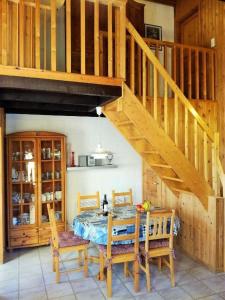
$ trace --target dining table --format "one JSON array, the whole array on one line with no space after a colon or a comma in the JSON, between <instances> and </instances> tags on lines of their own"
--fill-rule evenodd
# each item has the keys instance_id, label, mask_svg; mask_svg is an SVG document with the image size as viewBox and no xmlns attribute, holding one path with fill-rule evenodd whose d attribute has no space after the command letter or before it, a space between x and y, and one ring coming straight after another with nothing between
<instances>
[{"instance_id":1,"label":"dining table","mask_svg":"<svg viewBox=\"0 0 225 300\"><path fill-rule=\"evenodd\" d=\"M96 209L82 212L74 218L72 226L75 234L79 236L96 244L107 245L107 236L108 234L107 229L108 217L104 216L101 209ZM135 217L136 213L136 205L131 205L133 206L115 207L110 210L112 214L113 218L122 220L131 218ZM134 225L126 225L124 226L119 226L113 227L112 235L128 234L132 233L136 230ZM146 223L146 213L140 213L140 229L139 238L140 242L145 241ZM180 229L180 219L176 216L175 218L173 232L176 237ZM134 242L131 240L125 240L113 242L116 244L127 244ZM152 207L150 211L153 213L156 211L165 211L165 209L157 207ZM154 224L150 222L150 234ZM169 231L170 226L169 221L167 225Z\"/></svg>"}]
</instances>

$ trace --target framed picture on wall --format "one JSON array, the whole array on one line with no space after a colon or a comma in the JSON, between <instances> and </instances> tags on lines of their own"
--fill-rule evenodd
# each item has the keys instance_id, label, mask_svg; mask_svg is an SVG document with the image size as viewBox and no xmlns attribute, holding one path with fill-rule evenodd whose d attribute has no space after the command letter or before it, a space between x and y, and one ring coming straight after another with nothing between
<instances>
[{"instance_id":1,"label":"framed picture on wall","mask_svg":"<svg viewBox=\"0 0 225 300\"><path fill-rule=\"evenodd\" d=\"M148 38L157 40L161 41L162 39L162 27L160 26L149 24L145 24L145 37ZM149 48L153 49L157 48L153 45ZM162 50L162 47L160 47L159 50Z\"/></svg>"}]
</instances>

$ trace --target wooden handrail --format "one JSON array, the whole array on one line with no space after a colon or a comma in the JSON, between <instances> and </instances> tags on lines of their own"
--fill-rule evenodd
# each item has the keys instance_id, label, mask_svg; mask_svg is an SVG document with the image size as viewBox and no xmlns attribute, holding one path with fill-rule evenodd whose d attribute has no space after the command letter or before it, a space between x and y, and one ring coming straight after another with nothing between
<instances>
[{"instance_id":1,"label":"wooden handrail","mask_svg":"<svg viewBox=\"0 0 225 300\"><path fill-rule=\"evenodd\" d=\"M191 114L197 121L200 126L207 134L211 141L214 141L214 135L213 133L206 123L190 103L176 84L167 71L166 71L157 58L149 48L145 42L128 19L127 18L126 27L128 31L134 38L136 42L145 53L148 58L160 74L165 80L169 86L182 103L188 110Z\"/></svg>"}]
</instances>

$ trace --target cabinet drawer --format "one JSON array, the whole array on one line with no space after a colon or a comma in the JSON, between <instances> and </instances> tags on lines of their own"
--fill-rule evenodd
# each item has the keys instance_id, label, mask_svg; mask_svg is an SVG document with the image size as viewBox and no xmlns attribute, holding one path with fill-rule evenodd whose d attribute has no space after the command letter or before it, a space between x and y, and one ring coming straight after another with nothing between
<instances>
[{"instance_id":1,"label":"cabinet drawer","mask_svg":"<svg viewBox=\"0 0 225 300\"><path fill-rule=\"evenodd\" d=\"M38 236L34 237L30 237L18 238L10 238L10 247L18 247L30 245L34 245L38 244Z\"/></svg>"},{"instance_id":2,"label":"cabinet drawer","mask_svg":"<svg viewBox=\"0 0 225 300\"><path fill-rule=\"evenodd\" d=\"M39 240L41 244L43 242L41 241L45 241L48 242L50 237L51 237L51 231L50 227L46 227L44 228L40 228L39 231ZM63 225L59 225L57 226L58 232L66 231L65 230L64 223Z\"/></svg>"},{"instance_id":3,"label":"cabinet drawer","mask_svg":"<svg viewBox=\"0 0 225 300\"><path fill-rule=\"evenodd\" d=\"M18 230L10 230L10 238L21 238L34 237L38 235L38 229L36 228L32 229L28 229Z\"/></svg>"}]
</instances>

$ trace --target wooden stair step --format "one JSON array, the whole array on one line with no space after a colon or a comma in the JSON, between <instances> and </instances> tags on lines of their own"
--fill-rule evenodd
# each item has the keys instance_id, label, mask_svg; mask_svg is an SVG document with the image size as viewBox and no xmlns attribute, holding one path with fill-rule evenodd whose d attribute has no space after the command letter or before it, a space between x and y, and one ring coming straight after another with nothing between
<instances>
[{"instance_id":1,"label":"wooden stair step","mask_svg":"<svg viewBox=\"0 0 225 300\"><path fill-rule=\"evenodd\" d=\"M169 165L161 164L152 164L149 166L154 167L164 168L171 169L173 168Z\"/></svg>"},{"instance_id":2,"label":"wooden stair step","mask_svg":"<svg viewBox=\"0 0 225 300\"><path fill-rule=\"evenodd\" d=\"M120 126L118 127L123 126L133 125L133 123L131 121L127 120L128 121L123 121L117 122L117 126Z\"/></svg>"},{"instance_id":3,"label":"wooden stair step","mask_svg":"<svg viewBox=\"0 0 225 300\"><path fill-rule=\"evenodd\" d=\"M141 136L132 136L127 138L130 140L138 140L145 139L145 137Z\"/></svg>"},{"instance_id":4,"label":"wooden stair step","mask_svg":"<svg viewBox=\"0 0 225 300\"><path fill-rule=\"evenodd\" d=\"M162 176L162 179L174 181L179 182L184 182L182 179L174 177Z\"/></svg>"}]
</instances>

